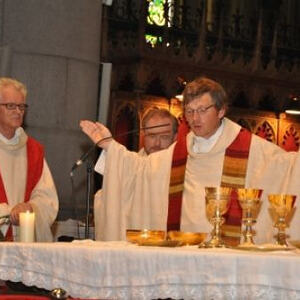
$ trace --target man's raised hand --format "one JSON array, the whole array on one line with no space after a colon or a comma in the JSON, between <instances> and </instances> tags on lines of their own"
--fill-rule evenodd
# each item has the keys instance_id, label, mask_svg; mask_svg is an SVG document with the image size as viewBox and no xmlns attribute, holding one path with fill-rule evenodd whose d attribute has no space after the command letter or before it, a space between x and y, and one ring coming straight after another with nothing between
<instances>
[{"instance_id":1,"label":"man's raised hand","mask_svg":"<svg viewBox=\"0 0 300 300\"><path fill-rule=\"evenodd\" d=\"M102 124L98 122L94 122L87 120L81 120L80 122L80 126L83 132L96 144L100 147L104 149L107 149L112 139L112 137L110 131Z\"/></svg>"}]
</instances>

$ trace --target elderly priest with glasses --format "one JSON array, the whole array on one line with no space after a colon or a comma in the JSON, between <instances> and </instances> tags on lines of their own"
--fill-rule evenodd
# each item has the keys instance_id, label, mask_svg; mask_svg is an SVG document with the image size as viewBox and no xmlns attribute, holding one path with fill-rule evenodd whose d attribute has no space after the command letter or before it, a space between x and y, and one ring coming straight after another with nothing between
<instances>
[{"instance_id":1,"label":"elderly priest with glasses","mask_svg":"<svg viewBox=\"0 0 300 300\"><path fill-rule=\"evenodd\" d=\"M214 187L223 186L258 189L262 189L262 204L255 228L257 232L256 243L273 242L273 235L272 220L269 213L268 195L284 193L300 195L300 156L298 152L286 152L279 147L251 133L225 117L227 106L227 96L223 88L219 83L207 78L199 78L187 84L183 93L185 116L191 130L186 136L178 138L177 142L167 149L158 152L145 157L140 157L126 149L110 137L111 133L101 124L88 121L80 121L81 128L92 140L106 151L106 161L104 173L103 193L109 204L115 211L119 211L126 207L130 207L127 224L129 229L178 230L192 232L208 232L212 229L206 217L205 196L205 187ZM241 224L241 209L234 193L226 219L224 234L229 238L239 237ZM126 238L126 228L122 227L117 217L113 219L107 212L105 221L110 224L108 234L112 240ZM300 238L300 213L298 207L290 225L290 237L295 238Z\"/></svg>"},{"instance_id":2,"label":"elderly priest with glasses","mask_svg":"<svg viewBox=\"0 0 300 300\"><path fill-rule=\"evenodd\" d=\"M28 107L26 101L27 89L22 83L14 79L2 77L0 80L0 215L1 231L6 240L18 240L19 230L19 214L27 211L35 213L35 235L36 241L45 242L53 241L51 226L57 216L58 208L58 199L55 186L48 166L45 159L43 146L33 138L27 135L22 127L25 112ZM3 222L5 215L8 222Z\"/></svg>"}]
</instances>

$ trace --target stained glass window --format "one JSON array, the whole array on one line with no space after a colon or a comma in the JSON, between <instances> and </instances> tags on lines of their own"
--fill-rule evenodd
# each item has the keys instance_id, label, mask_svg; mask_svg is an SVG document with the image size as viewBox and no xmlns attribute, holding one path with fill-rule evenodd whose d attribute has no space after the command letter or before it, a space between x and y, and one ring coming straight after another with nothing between
<instances>
[{"instance_id":1,"label":"stained glass window","mask_svg":"<svg viewBox=\"0 0 300 300\"><path fill-rule=\"evenodd\" d=\"M167 0L148 0L149 4L148 9L148 13L147 20L148 24L160 26L164 26L166 21L164 17L164 5L166 1Z\"/></svg>"},{"instance_id":2,"label":"stained glass window","mask_svg":"<svg viewBox=\"0 0 300 300\"><path fill-rule=\"evenodd\" d=\"M148 7L147 23L151 25L158 26L163 26L165 25L167 21L164 14L164 8L166 1L170 4L173 0L146 0L149 2ZM158 43L162 43L162 38L163 37L155 35L147 34L145 35L146 41L147 43L151 45L151 47L155 47Z\"/></svg>"},{"instance_id":3,"label":"stained glass window","mask_svg":"<svg viewBox=\"0 0 300 300\"><path fill-rule=\"evenodd\" d=\"M151 47L155 47L156 44L161 43L162 43L162 37L160 36L158 37L153 35L147 34L145 35L146 41L147 43L151 45Z\"/></svg>"}]
</instances>

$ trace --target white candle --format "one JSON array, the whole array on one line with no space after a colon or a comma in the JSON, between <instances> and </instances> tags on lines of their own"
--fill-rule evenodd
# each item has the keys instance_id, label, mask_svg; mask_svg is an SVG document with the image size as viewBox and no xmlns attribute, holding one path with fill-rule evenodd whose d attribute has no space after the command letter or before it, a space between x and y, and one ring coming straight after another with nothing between
<instances>
[{"instance_id":1,"label":"white candle","mask_svg":"<svg viewBox=\"0 0 300 300\"><path fill-rule=\"evenodd\" d=\"M32 211L32 214L30 211L28 211L24 212L19 214L20 234L20 242L34 242L34 238L35 220L35 215Z\"/></svg>"}]
</instances>

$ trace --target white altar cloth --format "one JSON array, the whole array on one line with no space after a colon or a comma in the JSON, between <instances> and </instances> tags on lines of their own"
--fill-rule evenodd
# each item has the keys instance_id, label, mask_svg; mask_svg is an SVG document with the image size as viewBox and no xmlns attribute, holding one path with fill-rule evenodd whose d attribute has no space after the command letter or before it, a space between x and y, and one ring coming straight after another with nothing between
<instances>
[{"instance_id":1,"label":"white altar cloth","mask_svg":"<svg viewBox=\"0 0 300 300\"><path fill-rule=\"evenodd\" d=\"M155 299L159 298L190 299L300 299L300 251L260 252L250 252L227 249L200 249L195 246L171 248L153 247L143 247L123 242L103 242L82 241L70 243L0 243L0 280L22 281L25 285L32 285L50 290L60 287L64 289L73 297L101 299Z\"/></svg>"}]
</instances>

